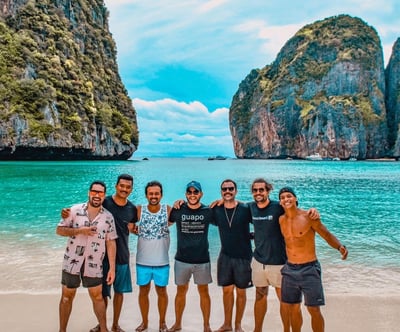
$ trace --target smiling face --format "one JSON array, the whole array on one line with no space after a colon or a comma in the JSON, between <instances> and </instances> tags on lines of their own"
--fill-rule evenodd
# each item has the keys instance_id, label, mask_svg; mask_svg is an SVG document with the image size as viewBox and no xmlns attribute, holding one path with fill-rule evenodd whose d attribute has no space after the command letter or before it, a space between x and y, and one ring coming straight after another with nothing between
<instances>
[{"instance_id":1,"label":"smiling face","mask_svg":"<svg viewBox=\"0 0 400 332\"><path fill-rule=\"evenodd\" d=\"M105 187L100 184L93 184L90 190L88 195L89 197L89 205L91 205L93 207L97 208L101 206L104 200L105 196Z\"/></svg>"},{"instance_id":2,"label":"smiling face","mask_svg":"<svg viewBox=\"0 0 400 332\"><path fill-rule=\"evenodd\" d=\"M147 187L146 192L146 197L150 206L155 206L159 205L162 198L162 193L161 188L157 185L153 185L155 186L151 186Z\"/></svg>"},{"instance_id":3,"label":"smiling face","mask_svg":"<svg viewBox=\"0 0 400 332\"><path fill-rule=\"evenodd\" d=\"M203 195L203 193L197 189L193 187L189 187L186 191L186 197L188 205L188 206L192 208L197 207L200 205L200 200Z\"/></svg>"},{"instance_id":4,"label":"smiling face","mask_svg":"<svg viewBox=\"0 0 400 332\"><path fill-rule=\"evenodd\" d=\"M234 200L237 193L237 191L236 187L234 183L230 181L226 181L221 184L221 195L224 201L230 201Z\"/></svg>"},{"instance_id":5,"label":"smiling face","mask_svg":"<svg viewBox=\"0 0 400 332\"><path fill-rule=\"evenodd\" d=\"M121 199L126 200L131 193L133 189L133 185L132 181L124 179L120 179L118 183L117 183L115 187L116 191L116 196Z\"/></svg>"},{"instance_id":6,"label":"smiling face","mask_svg":"<svg viewBox=\"0 0 400 332\"><path fill-rule=\"evenodd\" d=\"M280 193L279 197L280 201L280 205L286 210L287 209L296 208L297 206L297 197L290 192L282 192L284 193Z\"/></svg>"},{"instance_id":7,"label":"smiling face","mask_svg":"<svg viewBox=\"0 0 400 332\"><path fill-rule=\"evenodd\" d=\"M256 205L265 205L269 200L269 191L265 183L257 182L252 184L252 193L254 201L258 204Z\"/></svg>"}]
</instances>

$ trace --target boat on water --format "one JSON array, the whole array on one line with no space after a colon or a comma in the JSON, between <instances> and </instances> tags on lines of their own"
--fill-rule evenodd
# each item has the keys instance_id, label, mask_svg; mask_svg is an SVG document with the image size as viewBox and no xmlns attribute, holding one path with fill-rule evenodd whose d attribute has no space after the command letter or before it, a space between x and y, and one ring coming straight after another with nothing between
<instances>
[{"instance_id":1,"label":"boat on water","mask_svg":"<svg viewBox=\"0 0 400 332\"><path fill-rule=\"evenodd\" d=\"M308 156L307 155L305 159L307 160L314 161L322 161L323 159L320 155L319 153L317 153L313 154Z\"/></svg>"},{"instance_id":2,"label":"boat on water","mask_svg":"<svg viewBox=\"0 0 400 332\"><path fill-rule=\"evenodd\" d=\"M222 156L211 156L213 157L208 157L208 160L226 160L226 157Z\"/></svg>"}]
</instances>

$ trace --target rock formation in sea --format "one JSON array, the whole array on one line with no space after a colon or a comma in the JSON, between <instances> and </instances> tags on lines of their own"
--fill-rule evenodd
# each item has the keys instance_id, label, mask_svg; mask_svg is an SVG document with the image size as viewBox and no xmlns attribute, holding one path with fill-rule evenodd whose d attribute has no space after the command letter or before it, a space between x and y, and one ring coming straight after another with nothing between
<instances>
[{"instance_id":1,"label":"rock formation in sea","mask_svg":"<svg viewBox=\"0 0 400 332\"><path fill-rule=\"evenodd\" d=\"M381 42L376 30L358 18L345 15L340 15L312 23L303 27L285 44L273 62L261 69L255 69L241 82L230 107L230 125L235 153L238 158L304 158L317 152L324 158L358 159L379 158L393 154L394 137L392 133L396 131L398 149L400 143L397 132L399 120L399 105L398 90L399 74L394 75L394 71L399 69L399 53L397 47L397 58L393 58L392 73L387 74L392 87L397 87L397 93L393 92L393 97L398 99L386 98L392 105L390 110L398 109L388 118L385 104L385 75ZM396 128L387 125L390 117L395 118L397 122Z\"/></svg>"},{"instance_id":2,"label":"rock formation in sea","mask_svg":"<svg viewBox=\"0 0 400 332\"><path fill-rule=\"evenodd\" d=\"M109 31L108 20L108 13L103 0L0 0L0 160L55 160L128 159L138 147L138 132L136 112L119 75L116 59L116 46Z\"/></svg>"},{"instance_id":3,"label":"rock formation in sea","mask_svg":"<svg viewBox=\"0 0 400 332\"><path fill-rule=\"evenodd\" d=\"M400 38L398 38L393 47L390 59L385 71L386 77L386 102L388 122L389 131L388 142L394 157L399 158L400 156Z\"/></svg>"}]
</instances>

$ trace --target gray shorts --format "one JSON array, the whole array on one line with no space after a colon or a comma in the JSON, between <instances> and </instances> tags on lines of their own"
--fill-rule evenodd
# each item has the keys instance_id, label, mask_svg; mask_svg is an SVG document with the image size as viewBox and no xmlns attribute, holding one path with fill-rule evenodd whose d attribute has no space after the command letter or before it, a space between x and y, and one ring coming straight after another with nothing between
<instances>
[{"instance_id":1,"label":"gray shorts","mask_svg":"<svg viewBox=\"0 0 400 332\"><path fill-rule=\"evenodd\" d=\"M325 304L324 295L321 277L321 267L318 261L313 261L302 264L292 264L287 262L282 269L282 285L281 292L282 302L294 304L297 303L301 303L303 293L305 300L305 306L320 306Z\"/></svg>"},{"instance_id":2,"label":"gray shorts","mask_svg":"<svg viewBox=\"0 0 400 332\"><path fill-rule=\"evenodd\" d=\"M186 263L176 260L174 266L175 284L178 285L186 285L190 280L193 274L194 283L198 285L203 285L207 284L212 283L211 266L210 262L206 263L196 264Z\"/></svg>"},{"instance_id":3,"label":"gray shorts","mask_svg":"<svg viewBox=\"0 0 400 332\"><path fill-rule=\"evenodd\" d=\"M83 287L87 288L94 287L101 285L102 285L103 278L96 278L86 277L80 274L81 275L74 275L64 271L62 271L62 275L61 282L64 285L68 288L79 288L82 279L82 283Z\"/></svg>"}]
</instances>

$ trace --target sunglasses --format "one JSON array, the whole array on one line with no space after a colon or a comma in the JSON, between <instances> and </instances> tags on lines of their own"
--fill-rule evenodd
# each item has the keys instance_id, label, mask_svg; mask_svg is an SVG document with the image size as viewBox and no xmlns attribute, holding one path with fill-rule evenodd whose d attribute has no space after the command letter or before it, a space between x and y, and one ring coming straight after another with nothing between
<instances>
[{"instance_id":1,"label":"sunglasses","mask_svg":"<svg viewBox=\"0 0 400 332\"><path fill-rule=\"evenodd\" d=\"M264 193L266 191L265 188L253 188L252 191L254 193L261 192L259 193Z\"/></svg>"},{"instance_id":2,"label":"sunglasses","mask_svg":"<svg viewBox=\"0 0 400 332\"><path fill-rule=\"evenodd\" d=\"M221 187L221 191L224 192L228 191L233 192L235 189L235 187Z\"/></svg>"},{"instance_id":3,"label":"sunglasses","mask_svg":"<svg viewBox=\"0 0 400 332\"><path fill-rule=\"evenodd\" d=\"M105 192L101 191L94 190L90 190L90 194L94 196L97 195L100 197L104 197L105 196Z\"/></svg>"},{"instance_id":4,"label":"sunglasses","mask_svg":"<svg viewBox=\"0 0 400 332\"><path fill-rule=\"evenodd\" d=\"M186 194L193 195L198 195L200 192L197 190L186 190Z\"/></svg>"}]
</instances>

